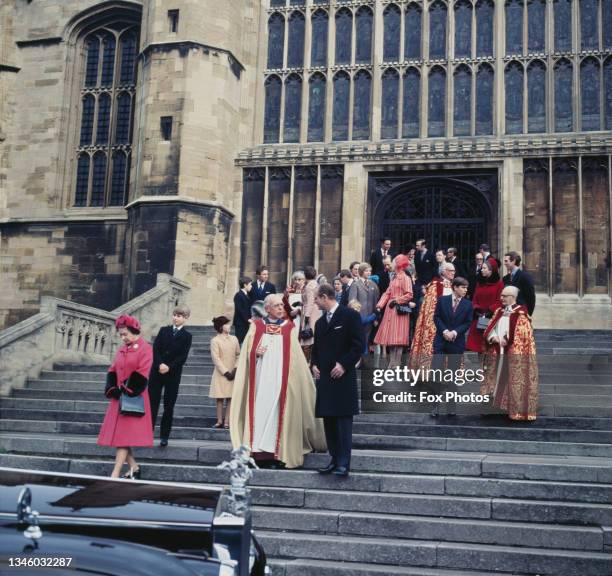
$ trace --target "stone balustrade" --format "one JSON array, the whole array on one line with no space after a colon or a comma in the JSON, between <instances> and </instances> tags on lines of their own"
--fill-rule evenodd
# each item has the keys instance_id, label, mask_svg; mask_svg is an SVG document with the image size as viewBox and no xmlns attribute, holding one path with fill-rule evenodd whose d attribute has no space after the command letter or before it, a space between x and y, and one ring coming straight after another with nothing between
<instances>
[{"instance_id":1,"label":"stone balustrade","mask_svg":"<svg viewBox=\"0 0 612 576\"><path fill-rule=\"evenodd\" d=\"M124 313L137 317L142 325L142 336L149 341L161 326L168 323L174 306L185 301L190 288L188 284L166 274L157 274L157 286L110 312L53 297L41 297L41 308L39 313L11 327L0 332L0 395L8 395L13 388L23 388L28 378L37 377L43 369L49 369L54 362L70 362L88 364L110 364L119 343L114 326L115 319Z\"/></svg>"}]
</instances>

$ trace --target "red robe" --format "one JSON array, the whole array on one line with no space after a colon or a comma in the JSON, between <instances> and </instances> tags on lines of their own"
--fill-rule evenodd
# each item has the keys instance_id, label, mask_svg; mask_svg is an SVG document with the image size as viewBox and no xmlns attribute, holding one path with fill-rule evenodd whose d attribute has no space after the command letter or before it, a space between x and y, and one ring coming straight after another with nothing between
<instances>
[{"instance_id":1,"label":"red robe","mask_svg":"<svg viewBox=\"0 0 612 576\"><path fill-rule=\"evenodd\" d=\"M495 283L477 284L472 301L474 311L480 314L488 312L493 312L499 305L501 292L504 287L503 281L500 280ZM484 353L485 349L485 342L483 336L484 330L477 330L477 318L474 318L469 331L466 346L468 350L480 353Z\"/></svg>"},{"instance_id":2,"label":"red robe","mask_svg":"<svg viewBox=\"0 0 612 576\"><path fill-rule=\"evenodd\" d=\"M119 447L153 446L153 437L150 404L148 390L145 388L142 394L144 400L145 412L144 416L122 415L119 411L119 399L110 398L109 405L97 441L99 445ZM116 374L117 387L126 389L128 380L134 372L148 380L153 360L153 351L151 345L142 338L138 340L129 346L123 345L117 351L114 361L107 372Z\"/></svg>"},{"instance_id":3,"label":"red robe","mask_svg":"<svg viewBox=\"0 0 612 576\"><path fill-rule=\"evenodd\" d=\"M526 307L515 303L510 316L508 343L502 356L499 344L487 344L484 363L485 379L481 389L481 394L494 395L493 405L506 411L511 420L535 420L537 415L538 397L538 371L535 342L530 318ZM503 315L504 309L500 306L495 312L491 321L484 333L484 338L488 343L488 337ZM498 365L504 356L501 371Z\"/></svg>"}]
</instances>

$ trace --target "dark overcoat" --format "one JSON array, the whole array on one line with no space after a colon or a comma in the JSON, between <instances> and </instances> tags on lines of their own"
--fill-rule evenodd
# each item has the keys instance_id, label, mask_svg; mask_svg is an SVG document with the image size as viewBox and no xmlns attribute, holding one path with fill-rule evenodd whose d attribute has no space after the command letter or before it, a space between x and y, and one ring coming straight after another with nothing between
<instances>
[{"instance_id":1,"label":"dark overcoat","mask_svg":"<svg viewBox=\"0 0 612 576\"><path fill-rule=\"evenodd\" d=\"M317 393L315 411L317 417L334 417L355 415L359 413L359 406L356 365L361 357L364 347L363 331L359 313L344 306L338 306L328 325L325 312L315 325L315 333L314 344L312 351L312 364L320 370L320 378L316 382ZM341 378L333 379L330 374L337 361L344 367L345 373Z\"/></svg>"},{"instance_id":2,"label":"dark overcoat","mask_svg":"<svg viewBox=\"0 0 612 576\"><path fill-rule=\"evenodd\" d=\"M151 382L159 382L165 384L176 383L180 382L183 366L187 359L190 349L192 341L192 335L183 327L174 336L172 326L165 326L160 329L153 345L153 361L150 378ZM159 367L161 363L167 364L170 369L168 373L164 375L159 374Z\"/></svg>"}]
</instances>

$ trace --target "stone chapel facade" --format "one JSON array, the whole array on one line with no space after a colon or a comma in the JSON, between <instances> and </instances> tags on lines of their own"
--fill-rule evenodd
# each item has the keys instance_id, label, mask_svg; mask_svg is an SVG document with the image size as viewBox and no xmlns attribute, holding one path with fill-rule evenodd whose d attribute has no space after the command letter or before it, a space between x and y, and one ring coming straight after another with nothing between
<instances>
[{"instance_id":1,"label":"stone chapel facade","mask_svg":"<svg viewBox=\"0 0 612 576\"><path fill-rule=\"evenodd\" d=\"M612 2L601 0L223 0L13 0L0 5L0 326L6 327L37 312L41 296L47 294L110 310L154 286L157 272L168 272L190 283L194 322L206 322L229 306L240 275L266 263L277 286L283 286L291 272L312 263L329 277L352 260L365 259L382 235L389 235L400 249L425 236L432 247L455 245L468 263L481 242L489 242L494 254L519 250L538 287L537 327L612 328L610 245L612 165Z\"/></svg>"}]
</instances>

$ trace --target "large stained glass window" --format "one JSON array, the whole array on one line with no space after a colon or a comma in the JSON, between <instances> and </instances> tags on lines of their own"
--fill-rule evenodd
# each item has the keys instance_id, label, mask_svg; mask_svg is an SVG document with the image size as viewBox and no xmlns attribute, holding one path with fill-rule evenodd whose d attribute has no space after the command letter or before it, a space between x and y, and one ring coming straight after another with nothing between
<instances>
[{"instance_id":1,"label":"large stained glass window","mask_svg":"<svg viewBox=\"0 0 612 576\"><path fill-rule=\"evenodd\" d=\"M442 2L437 1L430 6L429 15L429 55L430 59L441 59L446 57L446 40L447 18L447 6Z\"/></svg>"},{"instance_id":2,"label":"large stained glass window","mask_svg":"<svg viewBox=\"0 0 612 576\"><path fill-rule=\"evenodd\" d=\"M506 0L505 8L506 30L506 54L509 55L521 54L523 50L523 18L524 0Z\"/></svg>"},{"instance_id":3,"label":"large stained glass window","mask_svg":"<svg viewBox=\"0 0 612 576\"><path fill-rule=\"evenodd\" d=\"M471 57L472 26L472 4L467 0L461 0L455 4L455 57L460 58Z\"/></svg>"},{"instance_id":4,"label":"large stained glass window","mask_svg":"<svg viewBox=\"0 0 612 576\"><path fill-rule=\"evenodd\" d=\"M291 143L299 142L300 136L301 103L302 101L302 78L297 74L291 74L285 82L285 103L284 126L284 132L283 141Z\"/></svg>"},{"instance_id":5,"label":"large stained glass window","mask_svg":"<svg viewBox=\"0 0 612 576\"><path fill-rule=\"evenodd\" d=\"M289 18L289 28L288 47L287 66L290 68L299 68L303 67L304 57L304 48L305 20L304 15L298 11L294 11Z\"/></svg>"},{"instance_id":6,"label":"large stained glass window","mask_svg":"<svg viewBox=\"0 0 612 576\"><path fill-rule=\"evenodd\" d=\"M599 45L598 36L598 0L580 0L579 5L580 28L581 46L582 50L597 50Z\"/></svg>"},{"instance_id":7,"label":"large stained glass window","mask_svg":"<svg viewBox=\"0 0 612 576\"><path fill-rule=\"evenodd\" d=\"M372 47L373 25L373 14L371 9L363 5L356 13L356 63L361 64L370 63L372 59Z\"/></svg>"},{"instance_id":8,"label":"large stained glass window","mask_svg":"<svg viewBox=\"0 0 612 576\"><path fill-rule=\"evenodd\" d=\"M581 112L581 128L585 131L601 130L600 113L600 90L601 86L600 79L600 68L598 60L594 58L587 58L581 63L580 72Z\"/></svg>"},{"instance_id":9,"label":"large stained glass window","mask_svg":"<svg viewBox=\"0 0 612 576\"><path fill-rule=\"evenodd\" d=\"M285 28L285 20L283 15L279 13L275 13L268 19L268 52L267 67L270 69L282 68L283 66L284 40Z\"/></svg>"},{"instance_id":10,"label":"large stained glass window","mask_svg":"<svg viewBox=\"0 0 612 576\"><path fill-rule=\"evenodd\" d=\"M555 51L560 53L572 51L572 0L554 0L553 8L554 14L554 37Z\"/></svg>"},{"instance_id":11,"label":"large stained glass window","mask_svg":"<svg viewBox=\"0 0 612 576\"><path fill-rule=\"evenodd\" d=\"M543 52L545 48L546 18L546 0L529 0L528 7L528 48L529 52Z\"/></svg>"},{"instance_id":12,"label":"large stained glass window","mask_svg":"<svg viewBox=\"0 0 612 576\"><path fill-rule=\"evenodd\" d=\"M476 5L476 32L477 56L484 57L493 55L493 40L494 18L494 5L492 0L479 0Z\"/></svg>"}]
</instances>

